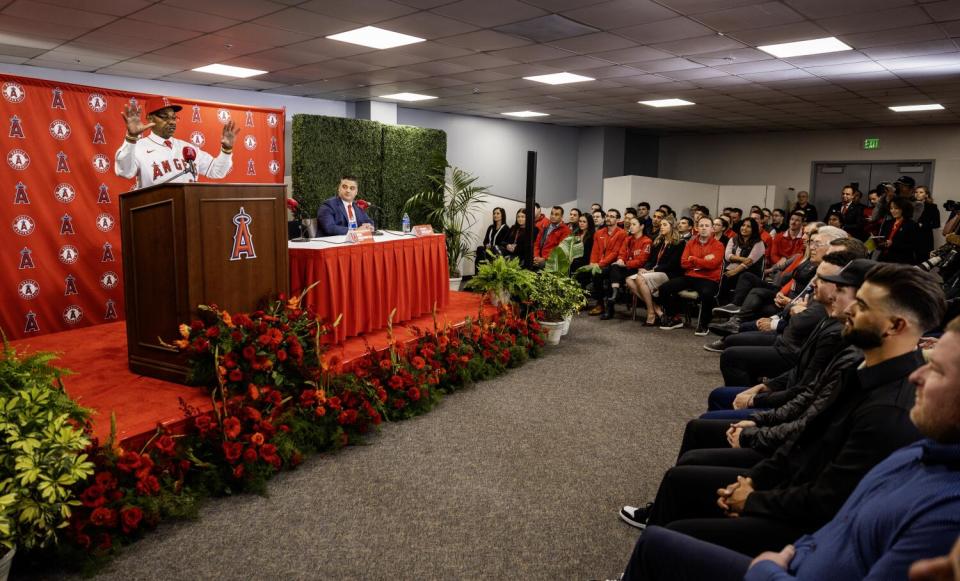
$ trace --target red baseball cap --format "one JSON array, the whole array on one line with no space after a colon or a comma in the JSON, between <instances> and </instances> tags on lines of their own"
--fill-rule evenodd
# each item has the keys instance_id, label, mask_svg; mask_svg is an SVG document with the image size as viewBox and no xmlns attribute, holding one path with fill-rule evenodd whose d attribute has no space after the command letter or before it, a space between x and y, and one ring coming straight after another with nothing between
<instances>
[{"instance_id":1,"label":"red baseball cap","mask_svg":"<svg viewBox=\"0 0 960 581\"><path fill-rule=\"evenodd\" d=\"M149 98L144 103L143 110L147 116L149 115L166 108L172 108L176 112L182 111L182 106L174 103L166 97L158 96Z\"/></svg>"}]
</instances>

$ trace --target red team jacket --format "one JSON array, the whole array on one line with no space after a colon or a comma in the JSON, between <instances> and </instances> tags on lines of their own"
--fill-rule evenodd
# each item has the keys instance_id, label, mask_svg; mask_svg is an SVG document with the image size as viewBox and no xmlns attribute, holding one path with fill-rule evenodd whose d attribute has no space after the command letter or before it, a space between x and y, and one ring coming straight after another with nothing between
<instances>
[{"instance_id":1,"label":"red team jacket","mask_svg":"<svg viewBox=\"0 0 960 581\"><path fill-rule=\"evenodd\" d=\"M639 269L648 261L651 250L652 242L647 236L636 237L628 235L627 239L623 242L618 258L623 261L628 269Z\"/></svg>"},{"instance_id":2,"label":"red team jacket","mask_svg":"<svg viewBox=\"0 0 960 581\"><path fill-rule=\"evenodd\" d=\"M778 262L781 258L785 258L804 253L804 245L802 231L799 236L794 238L789 236L789 230L778 234L774 239L770 248L769 257L772 265Z\"/></svg>"},{"instance_id":3,"label":"red team jacket","mask_svg":"<svg viewBox=\"0 0 960 581\"><path fill-rule=\"evenodd\" d=\"M570 235L571 231L567 224L562 223L550 233L543 247L542 252L540 247L541 239L549 226L549 221L547 225L541 228L534 244L534 257L544 258L548 258L552 250L558 246L560 242Z\"/></svg>"},{"instance_id":4,"label":"red team jacket","mask_svg":"<svg viewBox=\"0 0 960 581\"><path fill-rule=\"evenodd\" d=\"M594 263L598 264L602 267L606 267L619 258L620 249L628 236L624 230L615 227L613 234L610 234L606 226L595 232L593 246L590 259L590 263Z\"/></svg>"},{"instance_id":5,"label":"red team jacket","mask_svg":"<svg viewBox=\"0 0 960 581\"><path fill-rule=\"evenodd\" d=\"M686 276L701 278L719 282L721 275L722 263L725 250L724 245L717 239L710 237L706 244L701 243L698 237L694 237L686 243L681 259L681 265L684 269ZM714 256L710 259L704 258L710 254Z\"/></svg>"}]
</instances>

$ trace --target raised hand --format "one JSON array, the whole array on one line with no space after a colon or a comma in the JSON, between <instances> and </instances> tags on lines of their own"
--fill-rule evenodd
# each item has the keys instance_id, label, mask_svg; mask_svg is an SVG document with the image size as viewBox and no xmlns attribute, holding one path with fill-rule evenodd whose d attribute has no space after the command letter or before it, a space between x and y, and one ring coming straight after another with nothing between
<instances>
[{"instance_id":1,"label":"raised hand","mask_svg":"<svg viewBox=\"0 0 960 581\"><path fill-rule=\"evenodd\" d=\"M144 124L141 119L141 110L139 104L132 102L128 102L121 114L126 126L127 136L136 137L140 135L144 132L154 127L155 123L150 123Z\"/></svg>"},{"instance_id":2,"label":"raised hand","mask_svg":"<svg viewBox=\"0 0 960 581\"><path fill-rule=\"evenodd\" d=\"M240 132L235 122L231 119L225 124L223 128L221 142L222 146L229 148L233 148L236 137Z\"/></svg>"}]
</instances>

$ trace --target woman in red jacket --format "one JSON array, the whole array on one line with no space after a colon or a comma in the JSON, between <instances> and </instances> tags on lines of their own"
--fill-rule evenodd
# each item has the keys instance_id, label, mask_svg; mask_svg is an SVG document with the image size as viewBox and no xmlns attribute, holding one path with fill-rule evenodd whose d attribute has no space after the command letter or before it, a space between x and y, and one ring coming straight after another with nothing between
<instances>
[{"instance_id":1,"label":"woman in red jacket","mask_svg":"<svg viewBox=\"0 0 960 581\"><path fill-rule=\"evenodd\" d=\"M637 217L627 219L627 230L628 236L621 247L617 260L612 263L607 271L607 275L611 292L604 302L605 310L600 319L605 320L613 318L616 300L621 286L625 283L627 277L637 273L640 267L646 263L650 255L652 241L644 234L643 227Z\"/></svg>"},{"instance_id":2,"label":"woman in red jacket","mask_svg":"<svg viewBox=\"0 0 960 581\"><path fill-rule=\"evenodd\" d=\"M653 243L649 257L646 263L639 269L637 274L627 278L626 284L628 288L644 302L647 315L644 326L655 326L663 313L656 304L653 297L658 293L658 288L671 279L682 276L683 272L680 262L685 243L680 241L679 234L675 228L675 220L668 215L660 221L659 234Z\"/></svg>"},{"instance_id":3,"label":"woman in red jacket","mask_svg":"<svg viewBox=\"0 0 960 581\"><path fill-rule=\"evenodd\" d=\"M704 216L697 224L698 236L692 239L686 244L681 259L684 275L666 282L659 288L659 301L665 311L660 329L669 330L683 327L683 319L677 314L678 310L676 295L682 290L694 290L699 294L702 306L697 328L695 335L704 336L708 334L708 327L718 291L725 248L713 235L712 221Z\"/></svg>"}]
</instances>

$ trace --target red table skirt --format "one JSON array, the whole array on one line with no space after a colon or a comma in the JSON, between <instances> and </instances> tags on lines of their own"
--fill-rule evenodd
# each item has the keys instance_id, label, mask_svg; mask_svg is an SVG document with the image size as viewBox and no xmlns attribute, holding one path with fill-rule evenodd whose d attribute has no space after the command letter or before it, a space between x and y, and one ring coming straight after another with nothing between
<instances>
[{"instance_id":1,"label":"red table skirt","mask_svg":"<svg viewBox=\"0 0 960 581\"><path fill-rule=\"evenodd\" d=\"M394 323L404 322L443 308L447 305L449 296L449 277L444 235L436 235L364 244L352 244L322 249L289 249L291 292L295 296L315 282L320 281L305 297L305 302L330 323L342 314L341 323L327 338L331 342L341 342L347 338L385 327L391 311L395 308Z\"/></svg>"}]
</instances>

